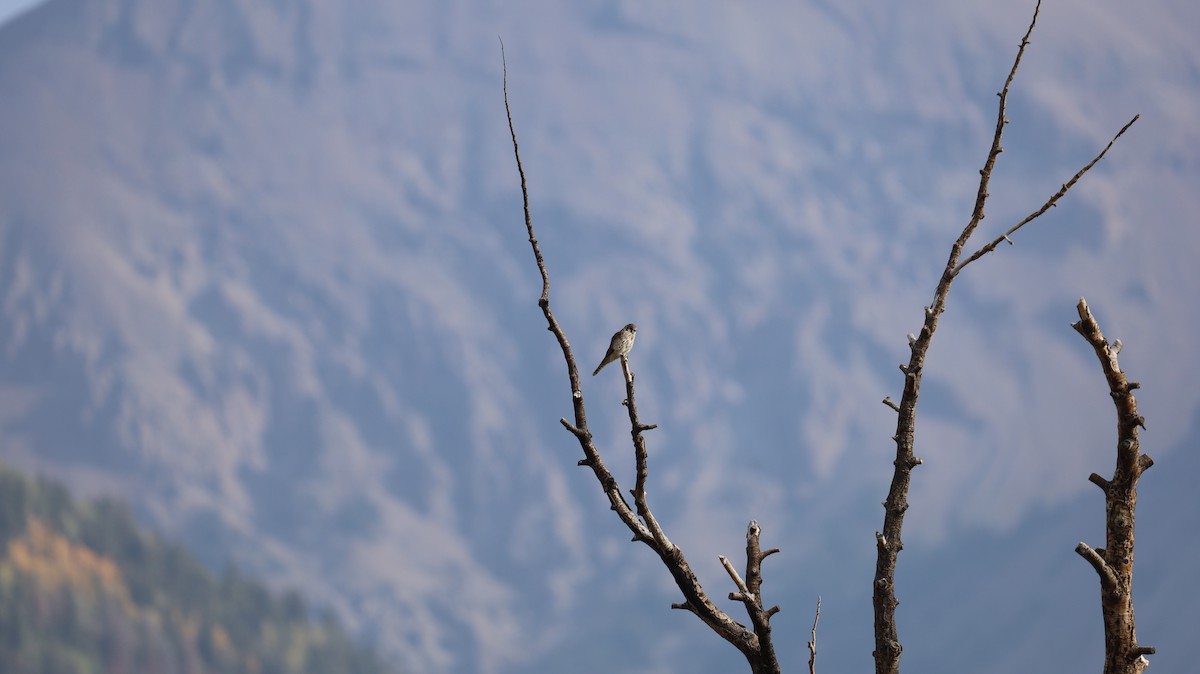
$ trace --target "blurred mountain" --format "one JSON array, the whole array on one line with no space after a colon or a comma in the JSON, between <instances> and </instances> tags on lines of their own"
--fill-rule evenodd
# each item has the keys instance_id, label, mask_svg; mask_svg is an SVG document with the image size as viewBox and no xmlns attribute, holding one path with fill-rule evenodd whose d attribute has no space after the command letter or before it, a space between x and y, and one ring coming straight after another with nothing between
<instances>
[{"instance_id":1,"label":"blurred mountain","mask_svg":"<svg viewBox=\"0 0 1200 674\"><path fill-rule=\"evenodd\" d=\"M615 328L636 321L641 414L661 426L652 441L653 506L717 597L725 594L717 553L734 554L750 517L764 524L766 544L785 549L766 586L785 607L778 629L804 633L810 600L823 593L828 667L869 668L869 584L894 417L878 400L900 390L897 367L971 201L994 121L995 96L1032 8L924 1L886 10L867 2L665 5L600 1L566 4L482 0L240 3L229 0L52 0L0 28L0 450L8 462L65 479L82 493L127 495L137 515L181 540L214 569L231 561L280 587L299 587L413 672L581 671L729 671L737 655L668 603L679 598L651 556L628 542L556 419L571 412L561 358L543 327L502 104L498 36L507 44L513 108L556 309L585 367L598 360ZM1045 594L1045 536L1081 531L1087 474L1109 463L1111 413L1089 352L1066 326L1078 296L1086 293L1108 333L1128 344L1121 361L1143 385L1149 452L1170 466L1200 407L1190 335L1200 323L1192 261L1200 233L1172 225L1197 210L1197 163L1195 8L1181 0L1138 12L1111 0L1048 5L1011 101L1009 130L986 221L990 238L1037 207L1137 111L1144 119L1053 212L963 275L937 338L927 373L906 553L925 562L901 567L903 610L936 611L920 598L971 573L954 541L974 536L1020 542L1012 558L1041 560L1021 571L995 570L1000 587ZM585 382L590 423L620 480L631 479L618 384L604 375ZM955 645L998 624L950 621L928 638ZM1008 637L1034 645L1048 623L1032 621ZM1075 656L1047 647L1037 657L1058 664ZM1071 625L1071 637L1096 645L1092 628ZM803 658L801 641L781 643L785 658Z\"/></svg>"},{"instance_id":2,"label":"blurred mountain","mask_svg":"<svg viewBox=\"0 0 1200 674\"><path fill-rule=\"evenodd\" d=\"M447 153L434 145L418 153L401 140L413 125L431 124L433 115L414 106L403 49L395 47L391 3L327 10L322 3L305 3L51 2L5 27L0 40L1 117L0 284L4 289L3 423L8 458L95 491L135 494L135 507L219 564L228 557L283 584L308 587L360 632L420 655L419 670L446 668L457 650L447 632L508 640L514 636L508 590L479 559L510 544L514 533L483 516L499 508L524 507L537 519L539 471L497 456L495 429L514 413L516 396L493 360L516 355L490 352L487 292L462 305L466 281L454 272L486 265L496 238L468 234L453 196L439 193ZM563 551L540 576L548 585L572 554Z\"/></svg>"},{"instance_id":3,"label":"blurred mountain","mask_svg":"<svg viewBox=\"0 0 1200 674\"><path fill-rule=\"evenodd\" d=\"M29 478L0 464L0 607L0 667L15 674L106 672L110 673L207 674L252 672L378 674L393 671L368 650L354 644L329 615L315 623L298 593L276 594L231 568L218 578L184 550L138 529L125 505L112 499L86 503L74 500L60 483Z\"/></svg>"}]
</instances>

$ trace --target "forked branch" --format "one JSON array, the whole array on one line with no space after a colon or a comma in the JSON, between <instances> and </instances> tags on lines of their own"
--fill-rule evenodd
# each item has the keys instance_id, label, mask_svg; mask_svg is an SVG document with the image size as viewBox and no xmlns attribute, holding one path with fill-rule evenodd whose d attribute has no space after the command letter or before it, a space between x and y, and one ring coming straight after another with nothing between
<instances>
[{"instance_id":1,"label":"forked branch","mask_svg":"<svg viewBox=\"0 0 1200 674\"><path fill-rule=\"evenodd\" d=\"M1000 236L983 246L958 265L954 270L955 275L972 262L996 249L999 244L1006 241L1011 245L1012 241L1009 237L1028 223L1039 217L1051 208L1094 166L1100 161L1122 135L1139 119L1141 115L1136 115L1122 127L1102 150L1087 164L1082 168L1039 208L1011 227Z\"/></svg>"}]
</instances>

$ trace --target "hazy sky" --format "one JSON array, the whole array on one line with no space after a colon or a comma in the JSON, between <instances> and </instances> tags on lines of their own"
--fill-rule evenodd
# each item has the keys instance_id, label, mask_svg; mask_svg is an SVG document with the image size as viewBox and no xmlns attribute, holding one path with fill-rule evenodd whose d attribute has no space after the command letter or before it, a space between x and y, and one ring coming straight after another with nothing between
<instances>
[{"instance_id":1,"label":"hazy sky","mask_svg":"<svg viewBox=\"0 0 1200 674\"><path fill-rule=\"evenodd\" d=\"M0 0L0 24L5 23L20 13L40 3L43 0Z\"/></svg>"}]
</instances>

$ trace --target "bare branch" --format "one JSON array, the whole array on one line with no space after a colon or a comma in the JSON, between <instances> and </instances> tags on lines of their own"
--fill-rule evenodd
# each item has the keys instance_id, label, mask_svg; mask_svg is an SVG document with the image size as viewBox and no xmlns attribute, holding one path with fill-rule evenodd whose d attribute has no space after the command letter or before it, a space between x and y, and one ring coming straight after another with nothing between
<instances>
[{"instance_id":1,"label":"bare branch","mask_svg":"<svg viewBox=\"0 0 1200 674\"><path fill-rule=\"evenodd\" d=\"M991 252L1003 241L1013 244L1009 236L1030 222L1039 217L1052 207L1094 166L1100 161L1119 138L1139 119L1141 115L1135 115L1129 122L1125 124L1101 151L1086 165L1082 168L1038 209L1010 228L994 240L985 245L975 252L955 268L953 273L956 275L970 263Z\"/></svg>"},{"instance_id":2,"label":"bare branch","mask_svg":"<svg viewBox=\"0 0 1200 674\"><path fill-rule=\"evenodd\" d=\"M632 491L638 515L644 523L658 547L665 551L673 551L675 546L670 541L652 513L646 498L646 483L648 476L648 453L642 432L648 427L640 422L636 402L636 395L634 385L634 376L629 366L628 356L621 356L620 360L625 378L627 396L623 404L627 407L630 421L631 435L635 451L636 474L635 487Z\"/></svg>"},{"instance_id":3,"label":"bare branch","mask_svg":"<svg viewBox=\"0 0 1200 674\"><path fill-rule=\"evenodd\" d=\"M543 287L538 306L543 306L548 303L549 293L549 279L547 269L536 238L534 235L528 193L526 177L519 154L519 149L508 98L506 56L503 42L500 38L503 78L503 89L506 113L520 180L523 200L525 222L529 238L541 276ZM572 391L579 390L574 385Z\"/></svg>"},{"instance_id":4,"label":"bare branch","mask_svg":"<svg viewBox=\"0 0 1200 674\"><path fill-rule=\"evenodd\" d=\"M1105 592L1112 592L1116 586L1117 580L1112 570L1108 565L1101 554L1082 541L1074 548L1077 553L1092 565L1100 577L1102 586Z\"/></svg>"},{"instance_id":5,"label":"bare branch","mask_svg":"<svg viewBox=\"0 0 1200 674\"><path fill-rule=\"evenodd\" d=\"M818 596L814 619L811 630L811 638L808 642L808 648L810 652L809 665L809 674L815 674L815 664L817 652L817 625L819 620L821 609L821 597Z\"/></svg>"},{"instance_id":6,"label":"bare branch","mask_svg":"<svg viewBox=\"0 0 1200 674\"><path fill-rule=\"evenodd\" d=\"M719 554L718 558L740 592L736 593L730 593L730 600L747 601L753 601L753 596L746 584L727 557Z\"/></svg>"},{"instance_id":7,"label":"bare branch","mask_svg":"<svg viewBox=\"0 0 1200 674\"><path fill-rule=\"evenodd\" d=\"M680 549L671 542L651 511L646 496L648 454L643 433L657 426L640 422L636 403L635 378L626 355L620 358L626 384L625 406L628 410L637 470L635 487L632 491L636 512L626 502L615 478L605 465L588 429L584 401L577 364L566 336L551 309L549 275L534 232L525 173L522 164L507 91L507 69L502 40L501 51L504 74L504 102L515 158L520 178L527 233L542 280L542 290L538 304L561 349L567 366L575 417L574 424L562 418L559 422L577 439L585 456L578 465L590 467L609 500L611 507L633 534L633 540L642 542L655 552L671 574L685 598L684 602L672 604L672 608L687 610L699 617L707 626L743 653L755 674L779 674L779 667L770 638L769 617L779 610L776 606L765 612L758 597L758 566L767 554L759 553L757 526L753 538L753 557L748 544L748 568L753 567L754 575L745 584L749 595L744 602L754 624L753 631L738 623L712 603Z\"/></svg>"},{"instance_id":8,"label":"bare branch","mask_svg":"<svg viewBox=\"0 0 1200 674\"><path fill-rule=\"evenodd\" d=\"M1004 128L1008 123L1006 115L1008 95L1032 33L1037 21L1040 11L1041 0L1038 0L1029 26L1021 41L1015 59L1001 91L997 94L999 98L997 117L992 144L983 168L979 171L981 177L971 218L956 242L952 257L956 259L961 250L985 216L985 204L989 195L988 188L994 167L999 154L1003 152L1002 139ZM947 264L950 269L954 268L954 264Z\"/></svg>"},{"instance_id":9,"label":"bare branch","mask_svg":"<svg viewBox=\"0 0 1200 674\"><path fill-rule=\"evenodd\" d=\"M1153 653L1154 648L1137 644L1132 593L1132 581L1134 554L1134 530L1138 479L1154 462L1139 452L1138 428L1144 428L1144 420L1138 412L1136 400L1132 392L1138 388L1137 382L1129 382L1117 361L1121 348L1119 340L1110 345L1085 300L1081 297L1076 309L1081 320L1071 326L1088 341L1100 362L1117 414L1117 459L1112 480L1106 480L1093 473L1089 479L1103 488L1106 500L1106 548L1094 551L1082 541L1075 549L1099 574L1101 586L1101 602L1105 631L1105 674L1133 674L1143 671L1148 664L1144 656Z\"/></svg>"}]
</instances>

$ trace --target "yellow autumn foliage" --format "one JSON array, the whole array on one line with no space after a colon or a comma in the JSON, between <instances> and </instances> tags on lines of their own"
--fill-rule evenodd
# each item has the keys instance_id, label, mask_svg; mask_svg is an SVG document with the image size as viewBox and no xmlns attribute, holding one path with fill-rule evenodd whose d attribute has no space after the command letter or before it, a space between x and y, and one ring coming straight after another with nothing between
<instances>
[{"instance_id":1,"label":"yellow autumn foliage","mask_svg":"<svg viewBox=\"0 0 1200 674\"><path fill-rule=\"evenodd\" d=\"M227 660L232 659L235 655L235 650L230 636L225 628L218 624L213 624L210 629L210 639L215 654L223 660Z\"/></svg>"},{"instance_id":2,"label":"yellow autumn foliage","mask_svg":"<svg viewBox=\"0 0 1200 674\"><path fill-rule=\"evenodd\" d=\"M5 557L0 566L11 568L13 572L29 579L43 592L68 591L76 595L93 600L104 598L114 600L130 614L135 610L128 587L119 568L112 560L99 555L88 547L75 543L53 531L37 518L29 518L24 535L9 541Z\"/></svg>"}]
</instances>

